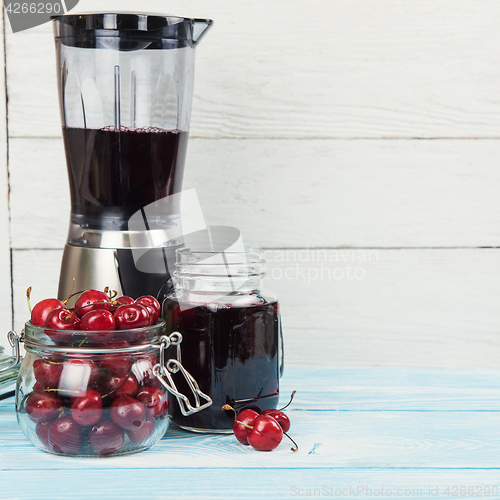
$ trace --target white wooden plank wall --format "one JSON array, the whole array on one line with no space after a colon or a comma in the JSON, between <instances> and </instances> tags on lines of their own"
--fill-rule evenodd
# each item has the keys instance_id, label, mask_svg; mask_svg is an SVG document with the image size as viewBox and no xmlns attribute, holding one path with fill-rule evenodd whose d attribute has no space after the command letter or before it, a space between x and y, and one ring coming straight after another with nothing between
<instances>
[{"instance_id":1,"label":"white wooden plank wall","mask_svg":"<svg viewBox=\"0 0 500 500\"><path fill-rule=\"evenodd\" d=\"M197 49L196 84L184 187L196 187L208 222L240 227L246 242L272 249L269 288L274 288L282 300L288 366L306 365L313 360L325 367L374 366L498 367L500 323L500 248L500 236L500 101L497 96L500 79L500 4L494 0L399 0L359 0L244 2L188 0L165 2L149 0L146 10L215 19L214 27ZM10 198L9 214L6 188L0 183L0 225L4 257L0 268L1 316L5 330L10 326L10 247L13 253L14 305L16 329L26 320L25 289L33 284L35 300L55 294L60 256L67 229L69 198L56 89L55 56L50 25L14 35L6 25ZM132 0L81 0L77 10L137 10ZM362 279L348 279L348 266L362 274ZM314 253L313 248L328 249L325 253Z\"/></svg>"},{"instance_id":2,"label":"white wooden plank wall","mask_svg":"<svg viewBox=\"0 0 500 500\"><path fill-rule=\"evenodd\" d=\"M6 334L12 327L12 321L13 317L12 313L11 258L11 243L9 217L9 190L8 173L7 128L6 91L5 72L0 70L0 351L2 346L8 347L7 352L10 352L6 338ZM4 59L5 49L4 51L3 12L3 8L0 13L1 22L0 51L0 58Z\"/></svg>"}]
</instances>

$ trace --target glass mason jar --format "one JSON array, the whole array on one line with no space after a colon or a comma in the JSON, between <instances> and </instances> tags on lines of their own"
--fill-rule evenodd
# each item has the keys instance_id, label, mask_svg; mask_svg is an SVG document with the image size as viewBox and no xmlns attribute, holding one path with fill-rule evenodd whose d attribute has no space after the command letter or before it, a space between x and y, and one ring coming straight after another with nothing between
<instances>
[{"instance_id":1,"label":"glass mason jar","mask_svg":"<svg viewBox=\"0 0 500 500\"><path fill-rule=\"evenodd\" d=\"M116 456L142 451L152 446L163 437L169 426L169 408L173 399L168 392L179 398L186 398L164 379L170 380L171 372L183 370L178 360L165 360L165 352L172 343L180 353L181 335L165 336L165 323L161 321L153 326L129 330L99 332L99 343L91 341L95 332L46 329L27 323L20 337L11 331L9 338L19 354L19 342L24 341L26 354L20 368L16 388L16 409L18 422L24 434L38 448L55 454L77 456ZM182 406L187 415L204 407L199 403L198 408ZM198 389L195 399L204 398ZM196 392L196 382L191 381ZM205 395L206 406L210 404Z\"/></svg>"},{"instance_id":2,"label":"glass mason jar","mask_svg":"<svg viewBox=\"0 0 500 500\"><path fill-rule=\"evenodd\" d=\"M184 248L177 250L174 275L175 291L167 296L163 305L163 316L166 322L168 332L180 332L183 338L182 363L200 384L200 389L213 400L213 405L195 415L185 416L174 403L172 410L173 421L184 429L197 432L231 433L235 413L221 409L224 404L229 404L238 411L244 408L252 407L260 411L277 407L279 396L279 382L283 369L283 342L278 301L276 294L262 288L263 269L264 261L258 251L220 252ZM178 384L182 391L188 389L181 379Z\"/></svg>"}]
</instances>

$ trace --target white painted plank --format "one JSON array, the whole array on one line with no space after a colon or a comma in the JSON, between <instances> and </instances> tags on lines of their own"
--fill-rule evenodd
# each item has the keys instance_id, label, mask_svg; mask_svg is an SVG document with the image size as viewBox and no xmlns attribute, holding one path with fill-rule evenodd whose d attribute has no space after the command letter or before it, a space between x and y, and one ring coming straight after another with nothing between
<instances>
[{"instance_id":1,"label":"white painted plank","mask_svg":"<svg viewBox=\"0 0 500 500\"><path fill-rule=\"evenodd\" d=\"M495 141L347 141L340 140L296 141L285 140L267 141L223 141L199 140L190 144L185 186L196 188L209 223L239 227L247 243L264 247L354 247L487 246L500 245L500 176L496 161L500 156L500 145Z\"/></svg>"},{"instance_id":2,"label":"white painted plank","mask_svg":"<svg viewBox=\"0 0 500 500\"><path fill-rule=\"evenodd\" d=\"M161 0L148 0L147 10L213 18L215 25L198 49L192 131L195 136L212 137L460 137L497 136L500 125L500 104L497 98L497 84L500 79L500 67L493 62L500 58L500 6L496 0L463 0L458 3L453 0L401 0L397 2L378 0L309 1L306 10L301 0L257 0L251 3L224 0L208 3L201 0L172 0L167 5ZM9 127L11 136L58 136L60 132L52 35L48 24L25 32L7 35L9 107ZM137 10L137 4L131 0L107 1L111 10ZM78 10L102 10L101 0L80 0Z\"/></svg>"},{"instance_id":3,"label":"white painted plank","mask_svg":"<svg viewBox=\"0 0 500 500\"><path fill-rule=\"evenodd\" d=\"M288 251L268 253L268 259L284 256L286 262L277 262L269 264L269 288L276 291L283 305L283 323L286 333L288 362L293 365L313 362L315 367L430 367L463 368L499 368L500 340L498 334L500 312L496 304L500 296L500 285L496 277L500 264L500 254L498 249L451 250L409 250L347 251L333 250L326 252L326 259L318 252L296 252L295 258ZM363 278L353 280L354 273ZM362 256L366 261L358 261Z\"/></svg>"},{"instance_id":4,"label":"white painted plank","mask_svg":"<svg viewBox=\"0 0 500 500\"><path fill-rule=\"evenodd\" d=\"M295 260L289 251L267 251L269 262L267 287L277 293L281 303L285 340L286 368L314 366L318 368L383 367L499 368L500 340L498 335L500 286L496 272L500 267L500 249L451 250L381 250L366 252L364 262L348 260L364 254L359 250L344 254L345 262L340 251L330 250L322 261L318 260L320 253L296 253ZM14 287L15 325L18 330L27 318L25 291L28 286L34 285L34 301L56 294L61 254L60 250L14 251ZM349 268L358 275L363 279L349 279Z\"/></svg>"},{"instance_id":5,"label":"white painted plank","mask_svg":"<svg viewBox=\"0 0 500 500\"><path fill-rule=\"evenodd\" d=\"M8 157L7 148L7 135L5 77L4 71L0 71L0 332L8 332L12 327L12 301L10 243L11 243L9 213L9 202L8 169L7 161ZM0 58L4 58L3 13L3 7L0 13ZM5 335L0 334L0 352L3 346L6 353L11 353L11 348Z\"/></svg>"},{"instance_id":6,"label":"white painted plank","mask_svg":"<svg viewBox=\"0 0 500 500\"><path fill-rule=\"evenodd\" d=\"M57 297L57 292L62 254L62 250L58 251L54 250L49 251L37 250L29 251L15 251L13 256L14 300L14 328L19 333L23 327L25 322L29 320L30 316L26 296L26 291L28 287L32 286L31 303L33 305L44 298Z\"/></svg>"},{"instance_id":7,"label":"white painted plank","mask_svg":"<svg viewBox=\"0 0 500 500\"><path fill-rule=\"evenodd\" d=\"M246 243L266 247L339 247L500 246L500 170L497 165L500 154L500 140L409 141L364 140L360 141L336 140L222 140L190 139L183 188L196 188L208 224L232 225L240 229ZM60 248L65 244L69 215L69 191L62 139L10 139L10 156L12 237L14 248Z\"/></svg>"},{"instance_id":8,"label":"white painted plank","mask_svg":"<svg viewBox=\"0 0 500 500\"><path fill-rule=\"evenodd\" d=\"M293 470L275 469L209 469L170 470L153 469L115 470L93 470L90 481L88 471L71 470L31 471L14 471L0 472L0 482L6 485L3 498L50 500L71 498L75 500L93 498L100 499L115 498L135 500L139 498L176 498L200 500L228 498L235 499L336 498L354 497L371 498L381 498L383 489L385 497L404 498L449 498L455 489L446 487L458 485L457 496L466 499L478 497L460 494L460 486L473 487L472 492L485 496L486 490L492 497L492 488L498 486L498 470L472 470L468 469L452 470L395 470L339 469L331 468L311 470L298 468Z\"/></svg>"},{"instance_id":9,"label":"white painted plank","mask_svg":"<svg viewBox=\"0 0 500 500\"><path fill-rule=\"evenodd\" d=\"M57 140L23 139L10 139L10 179L11 201L11 219L13 248L62 248L66 242L70 213L69 185L65 160L64 147L62 139Z\"/></svg>"}]
</instances>

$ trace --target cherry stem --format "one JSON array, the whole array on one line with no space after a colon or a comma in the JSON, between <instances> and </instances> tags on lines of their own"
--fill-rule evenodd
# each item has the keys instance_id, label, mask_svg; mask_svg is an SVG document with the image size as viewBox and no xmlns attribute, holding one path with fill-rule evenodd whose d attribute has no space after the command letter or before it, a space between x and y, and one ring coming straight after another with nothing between
<instances>
[{"instance_id":1,"label":"cherry stem","mask_svg":"<svg viewBox=\"0 0 500 500\"><path fill-rule=\"evenodd\" d=\"M91 307L95 305L108 305L111 303L109 302L94 302L94 303L83 306L71 312L65 319L66 320L73 314L86 308Z\"/></svg>"},{"instance_id":2,"label":"cherry stem","mask_svg":"<svg viewBox=\"0 0 500 500\"><path fill-rule=\"evenodd\" d=\"M32 310L30 302L30 299L32 288L31 286L27 289L26 294L28 306L31 315Z\"/></svg>"},{"instance_id":3,"label":"cherry stem","mask_svg":"<svg viewBox=\"0 0 500 500\"><path fill-rule=\"evenodd\" d=\"M70 292L70 294L65 300L61 301L66 305L67 301L74 295L72 295L75 287L75 278L73 278L72 283L72 288Z\"/></svg>"},{"instance_id":4,"label":"cherry stem","mask_svg":"<svg viewBox=\"0 0 500 500\"><path fill-rule=\"evenodd\" d=\"M73 297L76 295L83 293L84 292L83 290L81 291L75 292L71 294L65 299L61 302L63 302L63 304L67 305L68 301Z\"/></svg>"},{"instance_id":5,"label":"cherry stem","mask_svg":"<svg viewBox=\"0 0 500 500\"><path fill-rule=\"evenodd\" d=\"M290 399L287 405L286 405L282 408L276 411L281 411L287 408L291 404L296 393L295 389L291 394Z\"/></svg>"},{"instance_id":6,"label":"cherry stem","mask_svg":"<svg viewBox=\"0 0 500 500\"><path fill-rule=\"evenodd\" d=\"M294 444L295 448L293 447L292 446L291 451L295 452L299 449L297 444L287 433L283 431L283 434L288 437L293 444Z\"/></svg>"},{"instance_id":7,"label":"cherry stem","mask_svg":"<svg viewBox=\"0 0 500 500\"><path fill-rule=\"evenodd\" d=\"M64 317L64 320L67 321L68 321L68 320L72 315L76 313L76 309L75 311L68 311L69 313L68 315Z\"/></svg>"},{"instance_id":8,"label":"cherry stem","mask_svg":"<svg viewBox=\"0 0 500 500\"><path fill-rule=\"evenodd\" d=\"M84 339L79 343L78 347L82 347L84 343L85 344L87 341L88 343L88 337L84 337Z\"/></svg>"},{"instance_id":9,"label":"cherry stem","mask_svg":"<svg viewBox=\"0 0 500 500\"><path fill-rule=\"evenodd\" d=\"M109 296L109 297L111 300L115 298L118 294L119 293L115 290L111 290L109 287L105 287L104 289L104 293Z\"/></svg>"},{"instance_id":10,"label":"cherry stem","mask_svg":"<svg viewBox=\"0 0 500 500\"><path fill-rule=\"evenodd\" d=\"M124 381L117 387L107 394L101 396L102 400L103 399L107 397L117 391L126 383L132 372L132 365L131 363L131 367L129 370L127 377L125 377ZM133 362L133 357L131 354L132 360Z\"/></svg>"},{"instance_id":11,"label":"cherry stem","mask_svg":"<svg viewBox=\"0 0 500 500\"><path fill-rule=\"evenodd\" d=\"M234 412L235 416L235 420L236 422L237 414L237 413L235 409L231 406L227 404L226 404L221 408L224 410L230 410Z\"/></svg>"},{"instance_id":12,"label":"cherry stem","mask_svg":"<svg viewBox=\"0 0 500 500\"><path fill-rule=\"evenodd\" d=\"M287 405L280 409L276 409L267 413L267 414L271 414L276 412L281 411L285 409L291 404L296 393L296 391L293 391L291 395L290 400Z\"/></svg>"},{"instance_id":13,"label":"cherry stem","mask_svg":"<svg viewBox=\"0 0 500 500\"><path fill-rule=\"evenodd\" d=\"M246 424L237 420L234 421L239 424L244 426L245 427L249 429L253 429L255 427Z\"/></svg>"}]
</instances>

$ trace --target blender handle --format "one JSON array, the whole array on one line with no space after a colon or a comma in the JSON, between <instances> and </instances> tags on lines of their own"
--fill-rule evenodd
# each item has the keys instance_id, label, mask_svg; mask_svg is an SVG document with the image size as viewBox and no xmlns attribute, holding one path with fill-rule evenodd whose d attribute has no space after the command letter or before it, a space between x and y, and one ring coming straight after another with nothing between
<instances>
[{"instance_id":1,"label":"blender handle","mask_svg":"<svg viewBox=\"0 0 500 500\"><path fill-rule=\"evenodd\" d=\"M192 35L193 45L197 45L201 39L212 25L214 20L206 19L192 19Z\"/></svg>"}]
</instances>

